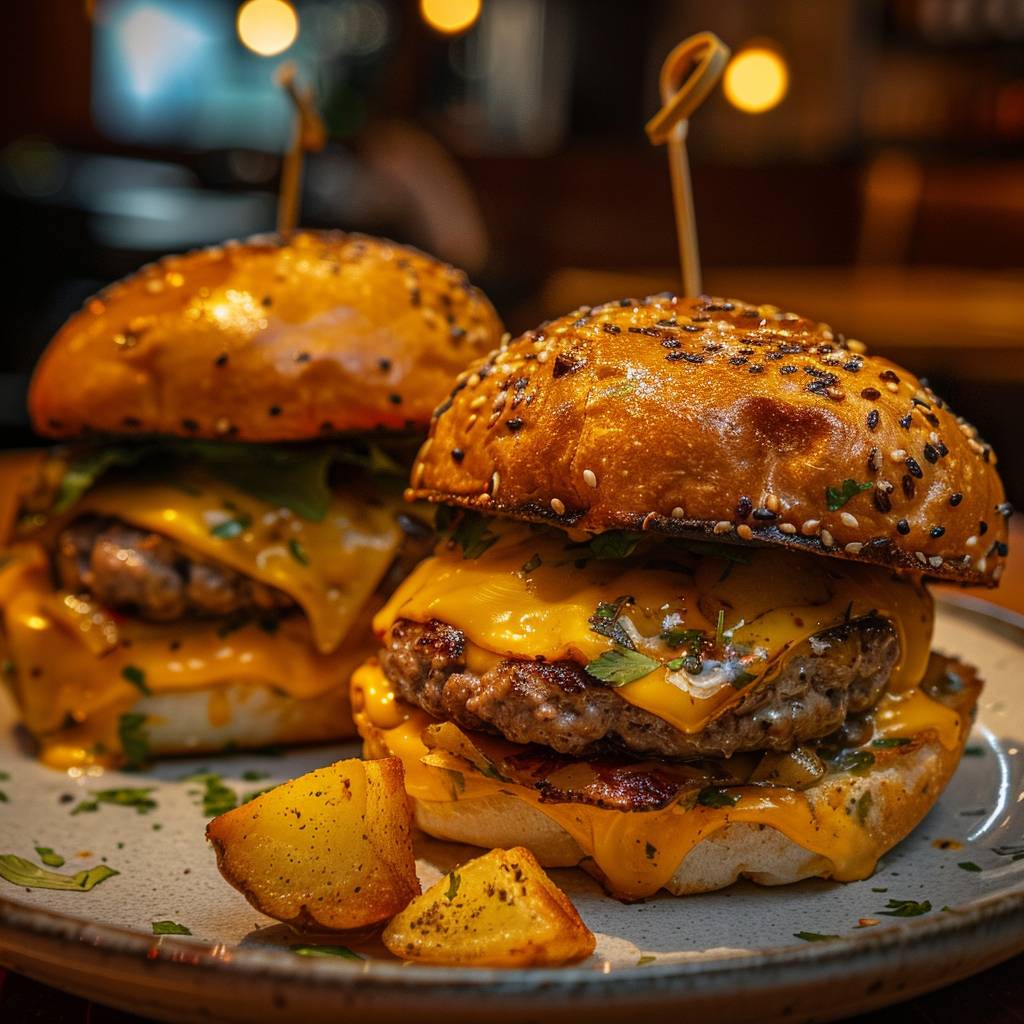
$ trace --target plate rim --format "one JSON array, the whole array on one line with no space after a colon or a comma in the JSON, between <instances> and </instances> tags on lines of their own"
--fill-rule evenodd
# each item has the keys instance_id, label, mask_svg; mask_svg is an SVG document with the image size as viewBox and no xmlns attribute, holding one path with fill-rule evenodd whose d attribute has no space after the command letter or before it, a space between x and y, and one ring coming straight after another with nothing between
<instances>
[{"instance_id":1,"label":"plate rim","mask_svg":"<svg viewBox=\"0 0 1024 1024\"><path fill-rule=\"evenodd\" d=\"M342 959L317 960L297 957L283 947L230 946L208 940L156 935L35 906L0 894L0 951L18 951L16 935L26 933L45 940L87 945L98 953L130 958L132 967L139 961L185 970L191 975L229 972L281 982L299 981L321 988L380 990L418 988L442 989L467 993L484 987L552 995L552 989L606 993L617 983L629 989L684 986L697 975L721 978L769 972L768 981L787 984L786 969L813 965L819 969L839 963L848 976L856 976L858 966L892 950L915 956L946 937L993 937L993 924L1018 925L1021 938L1016 948L1006 944L1004 959L1024 949L1024 881L1007 891L981 896L966 905L908 922L846 935L824 942L788 944L767 949L723 954L715 957L614 968L606 972L597 964L562 967L502 968L432 966L366 959L358 963ZM936 602L1024 643L1024 617L971 595L936 592ZM976 947L980 959L991 944L983 942Z\"/></svg>"}]
</instances>

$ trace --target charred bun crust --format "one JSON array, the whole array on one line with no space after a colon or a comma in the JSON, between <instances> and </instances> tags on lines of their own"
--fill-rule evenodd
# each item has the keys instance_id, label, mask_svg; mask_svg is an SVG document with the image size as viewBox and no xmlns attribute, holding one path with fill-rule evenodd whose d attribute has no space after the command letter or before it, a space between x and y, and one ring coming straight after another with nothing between
<instances>
[{"instance_id":1,"label":"charred bun crust","mask_svg":"<svg viewBox=\"0 0 1024 1024\"><path fill-rule=\"evenodd\" d=\"M973 584L995 585L1003 569L1010 512L990 447L916 376L813 321L770 307L725 300L664 295L583 308L514 339L463 373L449 399L440 406L413 470L409 498L443 502L591 532L621 529L707 535L721 541L782 544Z\"/></svg>"},{"instance_id":2,"label":"charred bun crust","mask_svg":"<svg viewBox=\"0 0 1024 1024\"><path fill-rule=\"evenodd\" d=\"M503 328L490 302L459 271L416 250L387 241L347 233L302 231L288 238L264 236L166 258L107 288L67 321L43 355L30 386L29 407L36 429L49 437L72 438L95 434L153 434L263 442L304 440L336 432L423 427L459 369L499 344Z\"/></svg>"}]
</instances>

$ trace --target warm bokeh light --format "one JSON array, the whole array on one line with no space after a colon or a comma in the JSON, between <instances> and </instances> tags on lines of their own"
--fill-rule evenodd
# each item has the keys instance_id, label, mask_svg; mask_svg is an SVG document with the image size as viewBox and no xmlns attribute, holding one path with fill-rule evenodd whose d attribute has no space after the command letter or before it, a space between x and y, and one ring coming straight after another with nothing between
<instances>
[{"instance_id":1,"label":"warm bokeh light","mask_svg":"<svg viewBox=\"0 0 1024 1024\"><path fill-rule=\"evenodd\" d=\"M236 23L239 38L247 48L262 56L275 56L290 47L297 37L299 28L298 17L292 5L286 0L247 0L238 11Z\"/></svg>"},{"instance_id":2,"label":"warm bokeh light","mask_svg":"<svg viewBox=\"0 0 1024 1024\"><path fill-rule=\"evenodd\" d=\"M481 12L481 0L420 0L420 9L422 17L434 29L445 34L454 35L465 31L475 23Z\"/></svg>"},{"instance_id":3,"label":"warm bokeh light","mask_svg":"<svg viewBox=\"0 0 1024 1024\"><path fill-rule=\"evenodd\" d=\"M755 114L767 111L778 105L785 96L788 89L789 76L787 63L779 53L772 49L762 46L751 46L743 49L732 58L725 71L723 86L726 97L733 106L746 113Z\"/></svg>"}]
</instances>

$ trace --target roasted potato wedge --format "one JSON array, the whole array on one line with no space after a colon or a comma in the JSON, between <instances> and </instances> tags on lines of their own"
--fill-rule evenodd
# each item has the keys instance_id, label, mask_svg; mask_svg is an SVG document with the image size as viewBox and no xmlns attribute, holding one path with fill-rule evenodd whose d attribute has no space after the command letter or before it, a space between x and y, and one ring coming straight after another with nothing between
<instances>
[{"instance_id":1,"label":"roasted potato wedge","mask_svg":"<svg viewBox=\"0 0 1024 1024\"><path fill-rule=\"evenodd\" d=\"M206 835L215 847L220 873L262 913L296 927L347 930L378 923L401 911L420 892L411 841L411 815L403 785L403 767L397 758L364 762L357 759L342 761L294 779L209 822Z\"/></svg>"},{"instance_id":2,"label":"roasted potato wedge","mask_svg":"<svg viewBox=\"0 0 1024 1024\"><path fill-rule=\"evenodd\" d=\"M595 939L563 892L552 883L531 852L521 847L508 850L495 849L449 873L392 919L384 931L383 942L392 953L404 959L436 964L504 967L553 966L583 959L594 951Z\"/></svg>"}]
</instances>

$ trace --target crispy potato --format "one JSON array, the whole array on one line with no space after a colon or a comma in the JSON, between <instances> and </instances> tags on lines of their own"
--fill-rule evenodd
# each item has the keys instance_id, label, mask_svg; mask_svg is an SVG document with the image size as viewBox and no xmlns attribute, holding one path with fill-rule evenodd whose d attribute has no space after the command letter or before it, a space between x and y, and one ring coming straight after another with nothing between
<instances>
[{"instance_id":1,"label":"crispy potato","mask_svg":"<svg viewBox=\"0 0 1024 1024\"><path fill-rule=\"evenodd\" d=\"M389 951L404 959L437 964L504 967L553 966L583 959L594 951L595 940L564 893L554 885L528 849L516 848L507 851L496 849L449 873L422 895L415 899L387 925L382 938Z\"/></svg>"},{"instance_id":2,"label":"crispy potato","mask_svg":"<svg viewBox=\"0 0 1024 1024\"><path fill-rule=\"evenodd\" d=\"M381 922L403 909L420 892L411 841L411 815L404 789L402 764L396 757L377 761L347 760L316 770L275 788L248 803L214 819L207 827L207 837L215 845L220 873L262 913L296 927L345 930Z\"/></svg>"}]
</instances>

